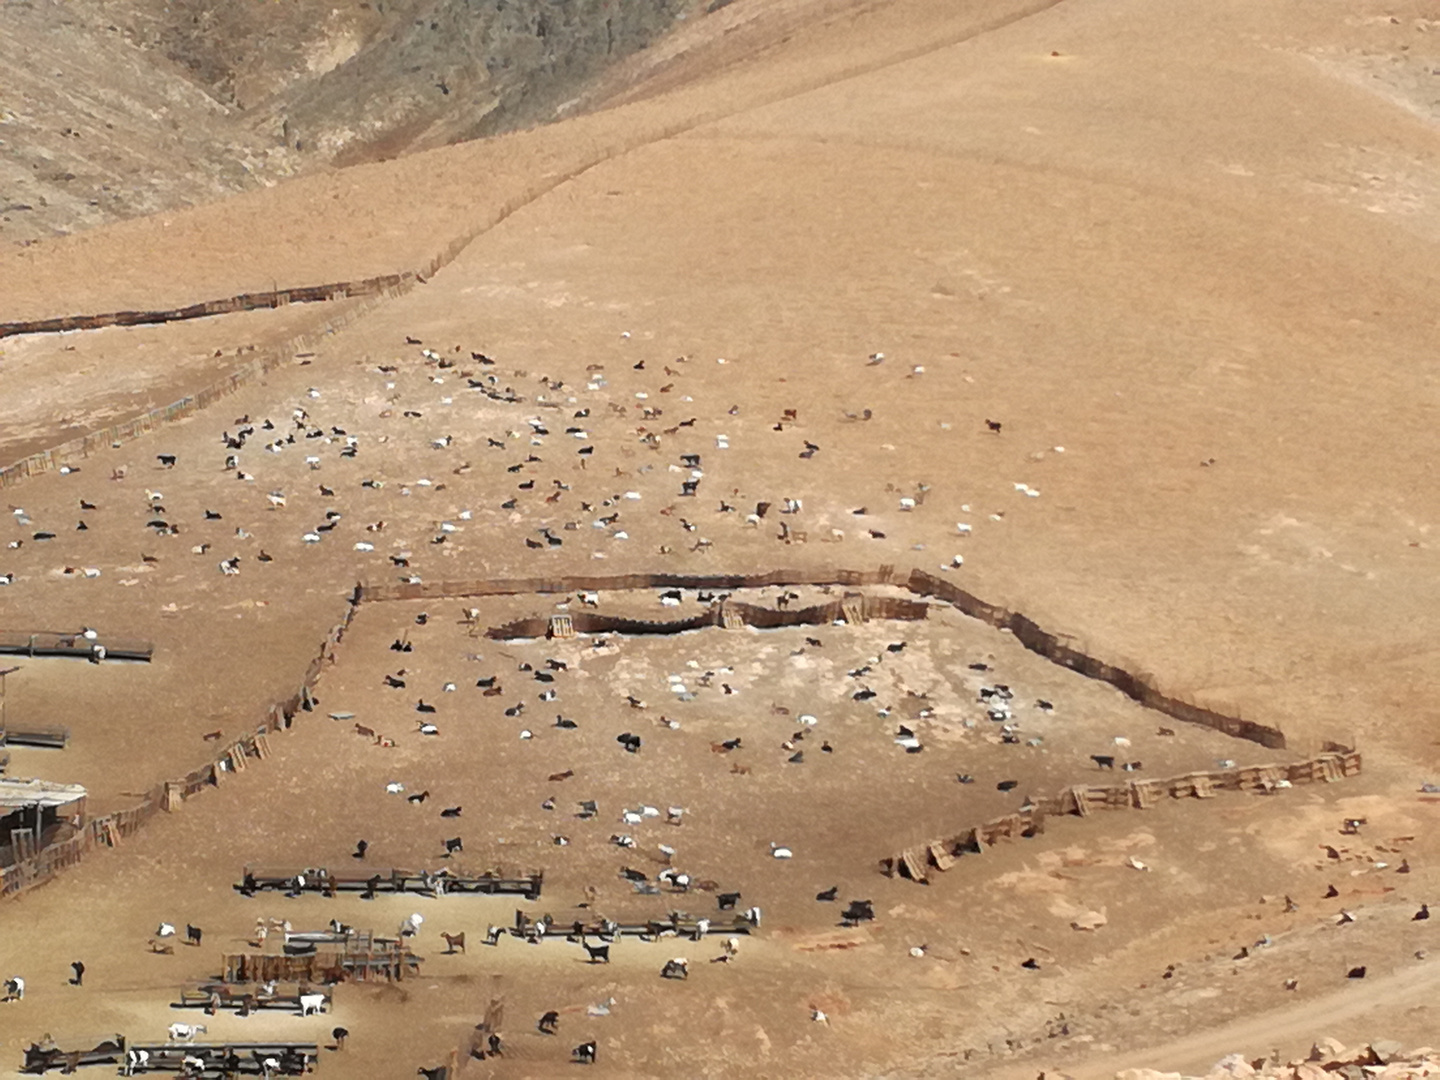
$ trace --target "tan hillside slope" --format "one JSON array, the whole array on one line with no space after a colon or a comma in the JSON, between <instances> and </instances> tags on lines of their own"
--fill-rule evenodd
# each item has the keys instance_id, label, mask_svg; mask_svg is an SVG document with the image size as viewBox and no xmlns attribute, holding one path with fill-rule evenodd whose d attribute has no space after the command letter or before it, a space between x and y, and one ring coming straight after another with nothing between
<instances>
[{"instance_id":1,"label":"tan hillside slope","mask_svg":"<svg viewBox=\"0 0 1440 1080\"><path fill-rule=\"evenodd\" d=\"M67 751L16 748L12 771L87 784L93 812L109 812L220 754L294 688L356 584L424 583L425 597L363 603L305 711L243 770L13 903L13 970L33 980L26 1000L3 1009L4 1070L44 1031L74 1046L91 1031L164 1032L177 986L208 976L260 916L388 930L421 910L424 975L401 985L344 985L323 1018L208 1017L216 1039L354 1031L349 1048L322 1053L326 1075L409 1075L466 1051L491 998L505 1000L505 1058L471 1062L463 1075L574 1076L569 1048L596 1039L595 1077L1109 1075L1123 1065L1200 1069L1226 1053L1304 1055L1312 1039L1430 1041L1434 994L1440 847L1434 645L1440 630L1434 471L1437 134L1408 81L1430 36L1428 9L1322 0L1075 0L1027 4L733 0L612 75L589 114L543 129L346 170L33 248L0 267L6 303L35 315L162 303L412 268L473 233L425 284L386 300L194 417L7 489L4 614L11 627L94 627L156 642L147 666L28 658L10 682L9 717L72 728ZM1025 614L1172 691L1283 728L1289 745L1264 748L1151 711L1022 649L1018 639L937 605L922 623L869 619L772 630L727 626L715 582L671 596L590 575L793 573L755 599L778 608L844 597L794 584L877 567L923 571ZM0 420L33 443L302 331L336 303L157 327L23 340ZM515 912L631 919L677 907L726 919L709 889L637 891L670 862L765 911L730 963L712 939L623 940L605 964L562 942L479 944ZM244 896L230 888L245 865L545 868L544 898ZM482 627L592 609L658 620L711 612L719 625L676 634L487 639ZM1211 793L1195 774L1306 758L1326 738L1359 745L1359 775ZM979 845L942 840L1071 788L1077 808ZM143 953L160 919L206 922L205 946ZM877 868L938 838L928 886ZM505 598L435 583L528 578ZM877 918L842 928L841 904L864 897ZM1083 790L1104 783L1123 806L1100 810ZM84 1000L63 965L91 960ZM470 934L471 953L442 948L440 930ZM660 978L669 957L689 957L687 979ZM547 1009L562 1013L559 1038L535 1029Z\"/></svg>"},{"instance_id":2,"label":"tan hillside slope","mask_svg":"<svg viewBox=\"0 0 1440 1080\"><path fill-rule=\"evenodd\" d=\"M725 53L737 12L778 6L744 1L694 20L690 61L696 75L714 75L665 98L540 128L380 163L315 174L204 206L173 211L51 241L0 256L0 280L5 320L142 308L166 308L244 292L355 279L421 267L453 241L488 226L505 208L523 203L602 159L721 116L969 35L1044 5L1043 0L945 5L876 5L855 0L786 0L787 19L760 19L741 37L746 47L740 60Z\"/></svg>"},{"instance_id":3,"label":"tan hillside slope","mask_svg":"<svg viewBox=\"0 0 1440 1080\"><path fill-rule=\"evenodd\" d=\"M1433 523L1425 499L1434 381L1421 359L1431 349L1434 210L1394 191L1433 176L1434 132L1413 114L1330 74L1309 52L1351 32L1336 11L1207 4L1184 22L1137 3L1069 5L647 145L586 174L478 241L426 293L372 322L386 334L421 331L429 319L460 320L513 321L514 339L543 371L562 364L563 341L645 325L655 341L684 341L695 355L744 356L761 413L798 405L827 427L865 406L876 409L876 425L835 429L841 446L807 466L835 527L844 527L856 469L874 467L877 442L892 446L894 482L933 484L934 519L912 537L948 559L955 520L979 519L965 556L978 584L1216 700L1237 700L1301 735L1383 734L1395 709L1410 717L1430 686L1424 660L1433 632ZM918 7L889 4L866 15L880 41L925 25ZM775 69L739 67L721 85L759 85ZM862 358L878 348L891 358L873 373ZM864 52L853 26L834 34Z\"/></svg>"},{"instance_id":4,"label":"tan hillside slope","mask_svg":"<svg viewBox=\"0 0 1440 1080\"><path fill-rule=\"evenodd\" d=\"M1046 490L1039 501L979 502L974 512L1039 515L1044 527L1008 531L985 575L999 591L1037 598L1123 652L1226 696L1243 684L1281 685L1305 669L1303 685L1264 705L1288 719L1366 726L1347 667L1364 657L1396 665L1385 701L1399 705L1426 680L1408 661L1429 640L1431 525L1422 501L1434 384L1423 366L1432 325L1434 211L1413 193L1433 178L1434 134L1415 114L1354 86L1311 58L1361 34L1335 7L1208 5L1184 22L1120 1L1056 7L1006 25L991 7L937 13L919 2L857 6L686 89L553 127L318 177L177 215L104 229L11 259L12 296L98 308L264 287L275 280L352 278L416 262L447 240L614 152L623 155L530 207L492 239L534 261L552 246L584 241L598 294L664 311L676 335L745 344L825 407L865 405L870 376L853 359L890 343L897 364L923 363L926 406L947 411L909 429L918 479L961 448L992 460L997 484L1028 481ZM468 249L452 280L524 276L485 239ZM970 437L992 415L1007 425L999 441ZM736 3L708 17L717 20L768 5ZM1148 614L1098 598L1116 592Z\"/></svg>"},{"instance_id":5,"label":"tan hillside slope","mask_svg":"<svg viewBox=\"0 0 1440 1080\"><path fill-rule=\"evenodd\" d=\"M648 0L616 6L588 0L523 0L484 4L461 0L392 0L337 5L326 0L237 0L219 5L201 0L19 0L0 6L0 35L7 43L7 62L0 70L0 246L24 246L110 222L214 200L228 193L259 188L334 165L383 159L469 138L549 122L603 71L700 9L694 0Z\"/></svg>"}]
</instances>

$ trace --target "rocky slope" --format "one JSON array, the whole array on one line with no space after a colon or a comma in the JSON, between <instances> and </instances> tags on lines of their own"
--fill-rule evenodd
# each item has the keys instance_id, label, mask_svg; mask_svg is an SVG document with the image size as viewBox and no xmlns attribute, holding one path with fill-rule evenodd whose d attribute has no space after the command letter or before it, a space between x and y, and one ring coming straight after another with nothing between
<instances>
[{"instance_id":1,"label":"rocky slope","mask_svg":"<svg viewBox=\"0 0 1440 1080\"><path fill-rule=\"evenodd\" d=\"M318 0L236 0L221 6L194 0L17 0L0 6L0 31L18 61L0 67L0 240L18 243L212 198L330 165L355 163L544 122L610 64L643 48L697 6L692 0L384 0L336 5Z\"/></svg>"}]
</instances>

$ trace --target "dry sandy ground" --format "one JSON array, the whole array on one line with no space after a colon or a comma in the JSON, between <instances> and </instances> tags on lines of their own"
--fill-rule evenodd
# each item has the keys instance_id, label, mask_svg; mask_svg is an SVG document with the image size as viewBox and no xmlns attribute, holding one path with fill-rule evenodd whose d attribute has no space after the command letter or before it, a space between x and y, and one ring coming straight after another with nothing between
<instances>
[{"instance_id":1,"label":"dry sandy ground","mask_svg":"<svg viewBox=\"0 0 1440 1080\"><path fill-rule=\"evenodd\" d=\"M0 343L0 365L7 392L0 406L0 459L8 463L73 438L170 404L223 378L243 364L298 337L321 333L326 326L350 316L366 301L350 300L313 306L298 305L281 310L239 313L223 318L52 335L22 335Z\"/></svg>"},{"instance_id":2,"label":"dry sandy ground","mask_svg":"<svg viewBox=\"0 0 1440 1080\"><path fill-rule=\"evenodd\" d=\"M27 999L4 1014L18 1041L29 1016L63 1042L106 1030L160 1033L179 985L217 970L222 952L240 951L257 915L316 929L331 917L388 932L411 910L425 914L423 977L395 988L340 987L333 1018L213 1018L213 1036L321 1038L335 1022L357 1033L344 1057L325 1062L343 1075L401 1075L461 1044L493 995L504 999L510 1056L475 1075L563 1075L568 1046L598 1037L602 1074L829 1075L923 1074L961 1057L977 1068L1006 1057L1009 1039L1041 1064L1074 1066L1133 1037L1133 1015L1158 1014L1157 1035L1233 1011L1236 998L1275 997L1284 978L1298 977L1306 994L1329 998L1358 951L1376 976L1409 985L1434 973L1410 955L1418 939L1407 920L1431 875L1392 873L1434 817L1434 803L1386 796L1384 770L1336 790L1297 788L1269 799L1245 795L1053 822L1045 835L967 858L929 889L873 873L874 860L900 841L1013 808L1021 794L993 791L995 777L1018 775L1040 791L1095 772L1084 754L1126 732L1152 772L1203 766L1235 741L1203 733L1157 738L1143 712L1023 651L1010 639L957 619L830 629L766 632L703 631L674 638L495 643L470 637L449 612L409 603L367 607L319 688L322 708L273 741L277 754L9 909L38 938L65 946L11 953L31 976ZM369 839L369 865L440 865L441 838L464 838L456 869L545 867L545 896L527 909L570 919L591 885L595 910L619 919L714 909L710 895L637 897L616 871L624 864L658 872L660 842L676 847L675 864L763 906L765 923L731 966L705 964L719 944L621 942L610 967L585 966L574 944L475 946L488 924L508 922L516 902L466 898L243 900L229 888L245 864L347 864L356 839ZM920 725L928 750L908 756L891 743L893 721L848 698L843 668L880 656L877 701L896 700L899 685L928 688L938 717ZM971 688L981 659L1016 689L1018 703L1044 693L1058 704L1050 717L1020 706L1022 731L1045 736L1042 747L995 745ZM206 946L153 958L143 944L155 922L182 918L206 927ZM811 898L828 887L874 900L880 919L855 931L837 927L837 907ZM802 708L817 715L804 764L790 765L779 745ZM621 824L622 807L685 805L683 826ZM657 967L673 954L690 956L697 970L684 986L661 983ZM395 748L380 748L325 712L346 712L394 738ZM466 932L476 953L444 957L438 931ZM532 1022L551 1007L564 1011L561 1038L536 1035ZM435 702L439 736L418 733L416 699ZM1344 815L1368 817L1363 841L1335 835ZM619 730L641 731L646 744L632 757L612 741ZM1416 1035L1435 1019L1425 1008L1388 1032ZM63 983L72 957L90 966L83 991ZM384 790L394 780L430 796L418 806ZM552 684L532 679L547 657L567 662ZM471 679L494 674L507 692L484 698ZM1229 957L1267 934L1274 942L1240 963ZM747 745L722 756L709 743L739 734ZM670 673L686 678L693 701L667 691ZM610 1017L585 1018L584 1006L615 999ZM579 799L600 803L598 819L575 819ZM550 727L549 709L577 719L577 730ZM1358 912L1358 925L1332 927L1341 907ZM1094 933L1071 929L1097 912L1106 922ZM770 842L790 844L794 860L771 859ZM635 836L632 852L611 845L613 833ZM387 648L401 634L415 644L408 655ZM404 663L402 690L380 683ZM1325 842L1344 850L1340 864L1318 852ZM961 767L976 774L973 788L954 784ZM626 704L627 692L649 699L645 711ZM440 819L439 808L459 805L460 819ZM1131 1001L1114 1015L1116 988Z\"/></svg>"},{"instance_id":3,"label":"dry sandy ground","mask_svg":"<svg viewBox=\"0 0 1440 1080\"><path fill-rule=\"evenodd\" d=\"M623 946L612 969L589 969L561 944L440 958L428 929L426 978L400 992L340 989L339 1019L357 1033L346 1075L403 1075L441 1060L500 991L517 1048L496 1076L564 1072L564 1050L594 1031L611 1074L922 1075L1010 1068L1084 1071L1137 1062L1192 1068L1232 1051L1293 1053L1317 1035L1428 1041L1429 925L1409 918L1434 887L1433 803L1416 792L1437 767L1431 434L1434 128L1310 59L1316 48L1361 48L1339 5L1069 2L961 41L997 11L871 4L674 90L545 130L322 178L170 218L67 239L3 269L19 310L43 314L236 293L284 263L302 280L356 277L410 266L552 172L569 179L483 234L429 283L203 416L8 493L33 524L5 524L6 625L96 625L158 643L148 668L27 663L10 704L77 733L64 755L29 753L11 770L87 783L99 811L204 759L203 731L242 728L293 685L356 579L878 564L937 568L963 553L962 581L1187 694L1284 727L1297 757L1328 737L1358 740L1367 774L1341 787L1074 821L955 869L928 889L875 875L874 859L945 818L958 828L1008 808L993 791L946 786L970 751L1045 790L1086 772L1108 705L1034 749L959 741L907 760L862 710L835 725L869 748L863 772L844 752L791 767L769 746L743 778L700 743L737 724L773 731L772 703L794 710L811 663L851 664L890 638L888 626L794 657L802 631L759 637L741 663L684 642L628 644L596 670L653 702L682 663L756 665L757 693L697 702L678 732L648 731L644 762L626 760L608 738L632 719L591 688L596 743L570 763L552 759L556 731L523 744L489 710L464 717L454 757L404 731L414 703L378 684L403 607L363 611L323 705L384 716L402 746L381 752L321 716L305 720L273 760L5 910L7 966L32 972L33 994L0 1015L9 1053L40 1033L163 1027L165 994L214 965L214 950L151 959L142 942L159 918L203 920L238 942L260 910L391 928L405 904L243 901L226 890L244 861L343 859L362 827L406 858L435 853L440 819L384 796L383 777L487 808L478 851L547 865L547 903L572 904L591 881L616 893L608 818L554 849L537 774L591 767L608 812L639 800L690 804L695 865L775 913L736 965L706 965L683 987L654 977L673 946ZM875 899L881 919L846 949L813 892L834 883ZM939 619L924 630L931 665L1014 646ZM420 656L425 681L485 667L500 647L465 639ZM757 501L792 498L809 542L788 546L743 519ZM1176 769L1216 756L1260 761L1259 749L1186 731L1173 747ZM606 1020L567 1019L559 1041L525 1034L542 1010L614 998ZM220 435L243 415L274 420L240 455L250 483L224 471ZM480 930L509 908L449 899L426 927ZM1346 814L1371 822L1339 866L1324 856ZM146 490L158 490L180 536L153 538ZM678 497L683 453L704 458L699 498ZM70 950L96 961L84 992L63 985ZM470 390L464 371L524 396L507 405ZM1075 905L1111 917L1094 936L1068 929ZM63 289L77 268L126 267L144 266ZM301 541L331 508L344 515L318 545ZM1282 1007L1272 1029L1222 1025ZM772 838L802 854L783 867L765 857ZM454 601L425 632L454 637ZM305 228L262 233L256 222L285 215ZM295 430L297 443L271 455L260 444ZM407 336L458 362L441 370ZM294 407L331 442L292 428ZM580 173L604 145L629 151ZM76 534L79 498L100 506ZM545 526L566 543L531 549ZM240 554L239 578L215 565Z\"/></svg>"}]
</instances>

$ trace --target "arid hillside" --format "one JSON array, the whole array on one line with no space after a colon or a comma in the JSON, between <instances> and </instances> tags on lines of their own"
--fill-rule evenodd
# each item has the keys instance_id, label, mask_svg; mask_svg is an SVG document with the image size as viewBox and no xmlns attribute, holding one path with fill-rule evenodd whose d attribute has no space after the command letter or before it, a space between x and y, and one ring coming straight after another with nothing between
<instances>
[{"instance_id":1,"label":"arid hillside","mask_svg":"<svg viewBox=\"0 0 1440 1080\"><path fill-rule=\"evenodd\" d=\"M107 1032L160 1041L182 991L295 932L337 921L385 935L422 913L414 979L337 985L329 1014L209 1017L214 1038L314 1041L324 1075L565 1076L593 1040L595 1076L1104 1077L1147 1067L1202 1076L1229 1053L1292 1077L1316 1040L1339 1070L1376 1048L1401 1061L1439 1031L1440 741L1434 363L1440 187L1436 3L1216 0L736 0L693 8L665 38L591 78L558 122L450 145L448 119L409 129L423 149L43 241L0 255L3 322L174 308L269 290L397 277L365 294L150 325L21 333L0 339L0 460L11 460L0 552L0 631L79 630L154 642L146 665L23 656L7 682L9 723L70 729L66 750L15 747L9 775L85 784L91 813L145 822L0 905L0 977L25 976L26 998L0 1007L0 1076L46 1031L65 1047ZM306 83L279 61L229 89L257 116L272 95L365 122L342 65ZM439 870L545 872L537 899L459 895L433 886ZM406 896L306 891L317 867L351 875L427 870L431 888ZM373 48L402 67L438 43L414 23ZM204 926L203 945L154 950L159 922ZM652 929L594 955L606 919ZM273 869L280 890L245 896L244 867ZM830 613L798 626L785 615L813 604ZM423 70L388 100L404 113ZM66 982L74 958L91 965L83 988ZM517 619L550 637L498 633ZM558 932L524 936L548 912Z\"/></svg>"},{"instance_id":2,"label":"arid hillside","mask_svg":"<svg viewBox=\"0 0 1440 1080\"><path fill-rule=\"evenodd\" d=\"M607 67L644 47L697 7L691 0L488 2L477 0L349 0L339 5L318 0L237 0L223 4L153 0L18 0L0 6L0 26L10 58L0 75L0 242L23 243L116 220L197 203L338 164L361 162L550 121Z\"/></svg>"}]
</instances>

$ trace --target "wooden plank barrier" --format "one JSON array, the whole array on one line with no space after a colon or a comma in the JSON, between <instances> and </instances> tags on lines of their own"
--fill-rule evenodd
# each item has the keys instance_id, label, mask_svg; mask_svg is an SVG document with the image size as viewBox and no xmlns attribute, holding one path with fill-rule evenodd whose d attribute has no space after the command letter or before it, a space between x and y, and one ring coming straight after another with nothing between
<instances>
[{"instance_id":1,"label":"wooden plank barrier","mask_svg":"<svg viewBox=\"0 0 1440 1080\"><path fill-rule=\"evenodd\" d=\"M353 619L359 594L352 594L342 619L325 638L316 659L307 667L306 678L289 713L280 705L271 705L257 729L232 743L214 760L176 780L167 780L150 791L139 805L114 812L104 818L92 819L75 838L37 851L34 855L0 869L0 897L12 896L51 880L58 871L73 865L96 846L116 847L121 839L134 833L158 811L178 812L184 801L213 786L218 786L227 771L233 773L247 769L246 757L265 758L271 753L266 733L286 729L301 700L314 701L310 693L324 664L322 657L334 656L334 649Z\"/></svg>"},{"instance_id":2,"label":"wooden plank barrier","mask_svg":"<svg viewBox=\"0 0 1440 1080\"><path fill-rule=\"evenodd\" d=\"M265 1009L281 1009L301 1011L300 999L302 995L318 994L322 996L325 1012L333 1008L333 990L325 986L313 986L306 982L298 982L291 986L262 983L229 983L211 980L191 984L181 988L178 1001L171 1004L173 1008L200 1008L213 1015L222 1009L233 1009L243 1016Z\"/></svg>"},{"instance_id":3,"label":"wooden plank barrier","mask_svg":"<svg viewBox=\"0 0 1440 1080\"><path fill-rule=\"evenodd\" d=\"M919 596L942 600L968 616L1013 633L1025 647L1088 678L1108 682L1139 703L1175 719L1213 728L1277 750L1286 746L1281 730L1192 704L1161 692L1148 678L1086 654L1070 644L1067 636L1049 632L1022 614L985 601L951 582L919 570L904 573L887 564L874 571L821 568L782 570L758 574L671 574L577 575L555 578L479 579L390 584L361 583L356 590L357 602L631 590L649 588L674 588L723 591L779 585L855 586L893 584ZM527 630L524 636L543 637L543 630Z\"/></svg>"},{"instance_id":4,"label":"wooden plank barrier","mask_svg":"<svg viewBox=\"0 0 1440 1080\"><path fill-rule=\"evenodd\" d=\"M402 281L381 288L343 315L331 319L312 332L299 334L258 355L236 371L228 373L194 395L42 451L0 469L0 489L16 485L31 477L50 472L74 458L82 458L148 434L163 423L182 419L259 379L303 351L312 349L328 336L360 319L386 300L402 294L418 283L419 277L400 275ZM0 324L0 336L78 328L88 329L106 325L131 325L154 320L144 317L158 313L115 313L114 322L103 321L109 316L69 317L59 320L38 320L34 322ZM221 312L196 311L194 306L177 311L195 311L190 317ZM74 325L42 325L64 323L76 318Z\"/></svg>"},{"instance_id":5,"label":"wooden plank barrier","mask_svg":"<svg viewBox=\"0 0 1440 1080\"><path fill-rule=\"evenodd\" d=\"M454 895L459 894L520 896L530 900L538 899L543 889L544 871L505 874L499 868L477 873L453 871L448 866L435 871L394 868L386 870L363 870L350 868L304 867L246 867L234 889L246 896L265 891L277 891L295 895L310 892L332 897L341 892L358 892L370 897L380 894Z\"/></svg>"},{"instance_id":6,"label":"wooden plank barrier","mask_svg":"<svg viewBox=\"0 0 1440 1080\"><path fill-rule=\"evenodd\" d=\"M1330 782L1359 774L1363 766L1360 753L1347 748L1286 765L1269 765L1190 773L1166 779L1150 779L1113 785L1071 785L1053 797L1030 799L1021 811L987 821L955 835L904 848L897 854L880 860L880 871L888 876L898 876L920 883L929 883L929 870L947 871L962 855L977 853L1000 840L1042 835L1047 814L1064 814L1085 817L1097 809L1152 808L1165 793L1172 798L1213 798L1218 789L1271 795L1295 783Z\"/></svg>"},{"instance_id":7,"label":"wooden plank barrier","mask_svg":"<svg viewBox=\"0 0 1440 1080\"><path fill-rule=\"evenodd\" d=\"M870 618L916 621L924 620L928 614L928 604L900 598L876 597L855 593L843 599L800 609L769 608L728 599L716 602L702 612L684 619L671 621L647 620L589 612L523 618L487 629L484 636L497 640L527 639L572 636L576 633L603 634L666 635L716 626L731 630L750 626L766 629L794 626L826 626L842 618L852 623L863 622ZM564 625L565 632L557 632L557 625Z\"/></svg>"},{"instance_id":8,"label":"wooden plank barrier","mask_svg":"<svg viewBox=\"0 0 1440 1080\"><path fill-rule=\"evenodd\" d=\"M68 316L0 324L0 336L149 323L322 300L341 295L364 298L348 312L331 319L313 332L299 334L185 399L191 410L208 405L265 374L363 317L389 299L405 294L447 265L478 236L506 220L512 214L587 168L641 144L625 140L598 148L580 168L553 173L466 228L421 267L354 281L245 294L161 311L118 312ZM57 460L88 455L151 431L158 422L177 417L178 403L48 449L0 470L0 489L55 468ZM662 126L662 138L695 126L687 123Z\"/></svg>"}]
</instances>

